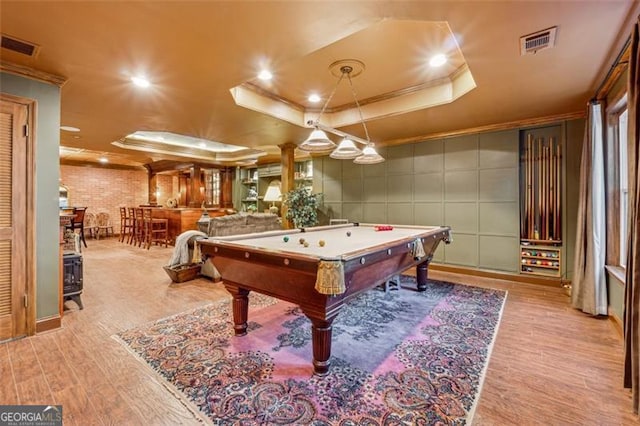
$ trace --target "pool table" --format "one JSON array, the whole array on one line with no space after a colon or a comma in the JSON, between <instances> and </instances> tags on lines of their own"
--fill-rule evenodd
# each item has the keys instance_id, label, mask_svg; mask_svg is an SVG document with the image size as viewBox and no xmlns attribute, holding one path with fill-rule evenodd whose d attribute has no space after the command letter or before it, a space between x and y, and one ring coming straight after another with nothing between
<instances>
[{"instance_id":1,"label":"pool table","mask_svg":"<svg viewBox=\"0 0 640 426\"><path fill-rule=\"evenodd\" d=\"M451 242L451 229L447 226L432 227L395 225L383 226L368 224L339 225L258 233L200 240L199 244L203 254L209 256L220 273L225 287L233 297L233 315L235 336L247 334L248 295L251 290L299 305L312 324L313 370L318 375L327 374L330 366L332 324L344 304L357 295L383 283L412 266L417 266L417 286L420 291L426 290L427 268L440 241Z\"/></svg>"}]
</instances>

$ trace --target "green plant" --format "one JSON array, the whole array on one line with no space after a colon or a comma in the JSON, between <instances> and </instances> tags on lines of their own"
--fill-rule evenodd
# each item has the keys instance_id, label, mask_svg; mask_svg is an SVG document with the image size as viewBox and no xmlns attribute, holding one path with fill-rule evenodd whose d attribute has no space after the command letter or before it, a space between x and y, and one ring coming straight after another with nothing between
<instances>
[{"instance_id":1,"label":"green plant","mask_svg":"<svg viewBox=\"0 0 640 426\"><path fill-rule=\"evenodd\" d=\"M319 200L322 194L315 194L311 192L310 188L303 187L299 187L286 193L283 202L287 207L286 219L287 219L293 222L295 227L298 228L310 227L316 225L318 220L318 216L317 209L319 204Z\"/></svg>"}]
</instances>

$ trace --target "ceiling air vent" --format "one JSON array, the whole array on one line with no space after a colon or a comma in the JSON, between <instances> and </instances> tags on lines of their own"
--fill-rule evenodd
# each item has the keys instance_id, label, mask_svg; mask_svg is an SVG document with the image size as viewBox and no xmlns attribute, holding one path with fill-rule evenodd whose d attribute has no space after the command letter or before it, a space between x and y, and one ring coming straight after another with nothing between
<instances>
[{"instance_id":1,"label":"ceiling air vent","mask_svg":"<svg viewBox=\"0 0 640 426\"><path fill-rule=\"evenodd\" d=\"M29 56L35 56L39 47L32 43L17 39L17 38L3 34L1 36L1 47L9 50Z\"/></svg>"},{"instance_id":2,"label":"ceiling air vent","mask_svg":"<svg viewBox=\"0 0 640 426\"><path fill-rule=\"evenodd\" d=\"M551 48L555 46L555 40L557 28L556 26L549 28L538 32L523 36L520 38L521 54L522 55L534 54L541 50Z\"/></svg>"}]
</instances>

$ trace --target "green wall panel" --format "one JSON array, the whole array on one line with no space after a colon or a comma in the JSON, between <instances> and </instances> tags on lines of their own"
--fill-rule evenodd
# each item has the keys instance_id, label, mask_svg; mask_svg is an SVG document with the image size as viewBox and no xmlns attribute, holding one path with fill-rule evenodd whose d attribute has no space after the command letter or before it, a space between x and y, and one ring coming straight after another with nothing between
<instances>
[{"instance_id":1,"label":"green wall panel","mask_svg":"<svg viewBox=\"0 0 640 426\"><path fill-rule=\"evenodd\" d=\"M475 169L478 165L478 135L470 135L446 139L444 146L444 166L446 170Z\"/></svg>"},{"instance_id":2,"label":"green wall panel","mask_svg":"<svg viewBox=\"0 0 640 426\"><path fill-rule=\"evenodd\" d=\"M519 238L515 237L506 237L481 235L479 238L479 267L481 268L514 272L518 272L519 250Z\"/></svg>"},{"instance_id":3,"label":"green wall panel","mask_svg":"<svg viewBox=\"0 0 640 426\"><path fill-rule=\"evenodd\" d=\"M382 203L367 203L363 205L364 215L363 222L367 223L382 224L387 223L387 215L386 204Z\"/></svg>"},{"instance_id":4,"label":"green wall panel","mask_svg":"<svg viewBox=\"0 0 640 426\"><path fill-rule=\"evenodd\" d=\"M413 189L414 193L413 198L415 202L424 201L443 201L444 188L443 175L440 171L435 173L421 174L417 174L413 176L414 183L413 184Z\"/></svg>"},{"instance_id":5,"label":"green wall panel","mask_svg":"<svg viewBox=\"0 0 640 426\"><path fill-rule=\"evenodd\" d=\"M448 225L457 232L468 233L478 233L478 212L477 203L473 202L467 202L465 203L445 203L444 208L444 223Z\"/></svg>"},{"instance_id":6,"label":"green wall panel","mask_svg":"<svg viewBox=\"0 0 640 426\"><path fill-rule=\"evenodd\" d=\"M477 235L469 234L463 234L456 232L456 230L452 228L453 232L453 242L445 247L444 259L446 263L463 266L478 267L478 239Z\"/></svg>"},{"instance_id":7,"label":"green wall panel","mask_svg":"<svg viewBox=\"0 0 640 426\"><path fill-rule=\"evenodd\" d=\"M477 170L473 170L469 171L459 171L445 172L444 176L445 200L450 201L477 201L478 193L478 174Z\"/></svg>"},{"instance_id":8,"label":"green wall panel","mask_svg":"<svg viewBox=\"0 0 640 426\"><path fill-rule=\"evenodd\" d=\"M350 203L344 202L342 208L342 214L343 214L342 218L347 219L351 222L363 222L363 207L362 203Z\"/></svg>"},{"instance_id":9,"label":"green wall panel","mask_svg":"<svg viewBox=\"0 0 640 426\"><path fill-rule=\"evenodd\" d=\"M387 177L387 188L386 193L388 202L395 202L412 201L413 195L413 185L414 177L411 175L395 175Z\"/></svg>"},{"instance_id":10,"label":"green wall panel","mask_svg":"<svg viewBox=\"0 0 640 426\"><path fill-rule=\"evenodd\" d=\"M363 201L363 183L362 179L344 179L342 182L342 198L344 202Z\"/></svg>"},{"instance_id":11,"label":"green wall panel","mask_svg":"<svg viewBox=\"0 0 640 426\"><path fill-rule=\"evenodd\" d=\"M423 142L415 144L414 151L414 172L418 174L421 173L425 173L436 172L441 173L444 167L444 144L443 140L435 140L433 141Z\"/></svg>"},{"instance_id":12,"label":"green wall panel","mask_svg":"<svg viewBox=\"0 0 640 426\"><path fill-rule=\"evenodd\" d=\"M490 168L518 167L519 163L518 147L519 133L517 129L507 131L483 134L479 135L479 168Z\"/></svg>"},{"instance_id":13,"label":"green wall panel","mask_svg":"<svg viewBox=\"0 0 640 426\"><path fill-rule=\"evenodd\" d=\"M414 212L412 203L395 203L387 205L387 217L388 223L395 224L410 225L414 225Z\"/></svg>"},{"instance_id":14,"label":"green wall panel","mask_svg":"<svg viewBox=\"0 0 640 426\"><path fill-rule=\"evenodd\" d=\"M444 221L443 203L414 203L414 224L424 226L437 226L446 224Z\"/></svg>"},{"instance_id":15,"label":"green wall panel","mask_svg":"<svg viewBox=\"0 0 640 426\"><path fill-rule=\"evenodd\" d=\"M386 201L386 177L383 176L379 177L369 177L364 180L364 186L363 201L377 203Z\"/></svg>"},{"instance_id":16,"label":"green wall panel","mask_svg":"<svg viewBox=\"0 0 640 426\"><path fill-rule=\"evenodd\" d=\"M414 172L413 168L414 164L413 160L414 148L414 144L410 144L406 145L401 145L388 148L386 162L387 160L387 171L389 175L401 174L404 175L410 175Z\"/></svg>"},{"instance_id":17,"label":"green wall panel","mask_svg":"<svg viewBox=\"0 0 640 426\"><path fill-rule=\"evenodd\" d=\"M479 233L484 234L506 235L518 237L519 233L519 202L479 202Z\"/></svg>"},{"instance_id":18,"label":"green wall panel","mask_svg":"<svg viewBox=\"0 0 640 426\"><path fill-rule=\"evenodd\" d=\"M488 169L479 171L479 201L517 201L519 188L518 171L516 168L509 168L507 169Z\"/></svg>"},{"instance_id":19,"label":"green wall panel","mask_svg":"<svg viewBox=\"0 0 640 426\"><path fill-rule=\"evenodd\" d=\"M322 188L315 187L317 192L323 192L324 202L342 201L342 182L339 180L331 178L328 178L323 180Z\"/></svg>"}]
</instances>

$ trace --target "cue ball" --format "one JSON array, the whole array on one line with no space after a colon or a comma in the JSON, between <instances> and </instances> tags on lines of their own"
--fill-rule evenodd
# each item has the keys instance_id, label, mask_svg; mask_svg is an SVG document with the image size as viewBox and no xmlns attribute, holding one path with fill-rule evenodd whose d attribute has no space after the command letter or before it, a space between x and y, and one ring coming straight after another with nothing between
<instances>
[{"instance_id":1,"label":"cue ball","mask_svg":"<svg viewBox=\"0 0 640 426\"><path fill-rule=\"evenodd\" d=\"M308 247L309 245L309 243L305 241L304 244L303 242L304 247Z\"/></svg>"},{"instance_id":2,"label":"cue ball","mask_svg":"<svg viewBox=\"0 0 640 426\"><path fill-rule=\"evenodd\" d=\"M304 244L305 243L305 239L304 238L300 238L299 241L300 244Z\"/></svg>"},{"instance_id":3,"label":"cue ball","mask_svg":"<svg viewBox=\"0 0 640 426\"><path fill-rule=\"evenodd\" d=\"M289 237L287 236L286 236L283 238L284 242L288 242L289 241Z\"/></svg>"},{"instance_id":4,"label":"cue ball","mask_svg":"<svg viewBox=\"0 0 640 426\"><path fill-rule=\"evenodd\" d=\"M318 244L319 244L320 247L323 247L325 245L325 241L323 240L319 240Z\"/></svg>"},{"instance_id":5,"label":"cue ball","mask_svg":"<svg viewBox=\"0 0 640 426\"><path fill-rule=\"evenodd\" d=\"M346 234L349 238L351 236L351 232L349 231L347 231Z\"/></svg>"}]
</instances>

